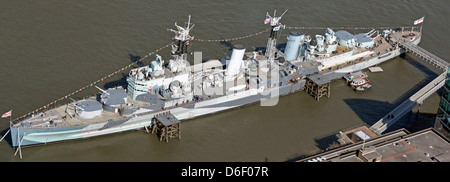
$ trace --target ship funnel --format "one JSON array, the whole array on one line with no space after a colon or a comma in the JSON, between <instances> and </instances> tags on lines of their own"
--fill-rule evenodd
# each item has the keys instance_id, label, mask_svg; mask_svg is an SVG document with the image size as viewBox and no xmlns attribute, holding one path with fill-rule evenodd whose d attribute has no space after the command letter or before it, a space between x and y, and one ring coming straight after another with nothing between
<instances>
[{"instance_id":1,"label":"ship funnel","mask_svg":"<svg viewBox=\"0 0 450 182\"><path fill-rule=\"evenodd\" d=\"M227 65L227 69L226 74L232 76L230 75L235 75L239 73L243 60L243 59L245 52L245 48L243 45L239 44L233 46L233 49L231 57Z\"/></svg>"},{"instance_id":2,"label":"ship funnel","mask_svg":"<svg viewBox=\"0 0 450 182\"><path fill-rule=\"evenodd\" d=\"M291 32L288 37L288 41L284 52L285 56L285 60L290 61L294 60L297 58L298 50L300 45L300 41L303 39L304 35L299 33L300 32Z\"/></svg>"}]
</instances>

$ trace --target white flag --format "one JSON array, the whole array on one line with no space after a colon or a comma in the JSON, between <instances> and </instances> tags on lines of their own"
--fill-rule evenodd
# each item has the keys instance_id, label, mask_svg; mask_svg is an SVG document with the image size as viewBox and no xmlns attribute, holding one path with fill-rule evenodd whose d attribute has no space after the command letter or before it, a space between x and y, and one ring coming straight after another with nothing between
<instances>
[{"instance_id":1,"label":"white flag","mask_svg":"<svg viewBox=\"0 0 450 182\"><path fill-rule=\"evenodd\" d=\"M419 19L415 21L414 20L414 25L416 25L422 23L424 19L424 17L423 17Z\"/></svg>"}]
</instances>

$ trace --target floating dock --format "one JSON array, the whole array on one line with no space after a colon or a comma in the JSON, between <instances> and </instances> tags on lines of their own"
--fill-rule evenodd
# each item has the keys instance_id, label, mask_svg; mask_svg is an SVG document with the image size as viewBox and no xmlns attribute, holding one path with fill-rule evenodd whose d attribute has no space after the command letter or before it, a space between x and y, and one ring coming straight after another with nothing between
<instances>
[{"instance_id":1,"label":"floating dock","mask_svg":"<svg viewBox=\"0 0 450 182\"><path fill-rule=\"evenodd\" d=\"M381 72L384 70L382 68L377 66L378 67L372 67L368 68L370 72Z\"/></svg>"}]
</instances>

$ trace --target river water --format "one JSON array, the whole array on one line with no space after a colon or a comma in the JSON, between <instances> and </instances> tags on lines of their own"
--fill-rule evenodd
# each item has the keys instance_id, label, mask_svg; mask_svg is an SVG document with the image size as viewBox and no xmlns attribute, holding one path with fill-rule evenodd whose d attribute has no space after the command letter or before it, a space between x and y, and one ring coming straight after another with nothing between
<instances>
[{"instance_id":1,"label":"river water","mask_svg":"<svg viewBox=\"0 0 450 182\"><path fill-rule=\"evenodd\" d=\"M426 15L423 30L424 34L420 46L445 59L450 56L448 43L450 39L448 32L449 1L426 0L422 1L392 1L386 0L363 2L354 0L342 1L329 0L325 1L274 1L270 0L252 1L210 1L206 0L190 1L162 0L142 1L64 1L50 0L46 1L0 1L0 112L4 113L12 109L14 119L70 93L129 64L139 56L143 56L171 42L173 34L166 28L174 28L174 21L181 25L187 21L188 15L192 15L192 23L196 24L191 34L197 39L221 39L246 36L269 28L263 24L266 12L277 10L278 14L288 9L281 21L288 26L309 26L313 27L336 26L368 27L375 26L412 26L414 20ZM13 156L14 152L8 142L2 141L0 145L0 161L287 161L315 150L325 148L337 132L366 124L371 125L441 72L409 53L402 57L395 58L380 65L385 72L368 74L374 86L366 92L356 93L340 79L331 83L331 98L324 97L318 102L304 92L299 92L280 98L277 106L265 107L255 104L182 122L182 139L160 142L156 136L140 131L133 131L81 140L53 144L23 149L24 160ZM435 94L423 103L417 120L414 108L412 115L406 116L390 129L405 127L413 131L432 126L440 97ZM201 51L204 59L217 59L231 54L229 43L192 42L189 52ZM248 47L266 45L268 33L230 42L243 44ZM104 88L123 83L125 71L108 79L97 85ZM9 118L0 120L0 130L2 134L9 128ZM78 98L99 92L94 87L74 96ZM306 35L324 34L325 30L302 30ZM284 43L290 30L283 30L279 43ZM165 60L170 57L167 49L159 53ZM142 63L147 64L155 57L151 56ZM360 33L354 29L350 33Z\"/></svg>"}]
</instances>

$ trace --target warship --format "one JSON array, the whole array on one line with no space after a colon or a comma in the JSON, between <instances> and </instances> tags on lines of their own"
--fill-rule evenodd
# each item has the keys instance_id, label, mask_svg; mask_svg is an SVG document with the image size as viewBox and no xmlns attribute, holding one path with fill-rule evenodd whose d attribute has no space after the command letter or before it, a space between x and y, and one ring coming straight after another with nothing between
<instances>
[{"instance_id":1,"label":"warship","mask_svg":"<svg viewBox=\"0 0 450 182\"><path fill-rule=\"evenodd\" d=\"M81 139L131 130L152 128L157 118L169 114L173 120L179 121L259 102L263 106L275 105L278 97L303 90L318 100L321 96L330 94L329 83L333 80L340 79L348 73L353 72L377 65L393 58L405 52L396 42L403 38L417 45L421 39L421 31L405 31L397 29L375 30L354 35L345 30L335 31L328 27L323 35L310 36L296 31L288 33L286 47L277 46L281 30L285 27L280 21L285 12L280 16L266 14L264 23L270 25L270 34L265 48L247 50L247 47L239 44L233 46L231 56L202 62L198 52L194 52L194 65L188 63L188 46L193 37L190 33L194 26L190 21L190 16L184 27L175 24L176 30L167 29L175 34L168 62L156 53L154 59L149 65L131 69L127 76L127 86L104 89L98 87L99 93L95 96L79 100L72 99L72 102L37 113L10 125L12 148L36 145L68 140Z\"/></svg>"}]
</instances>

